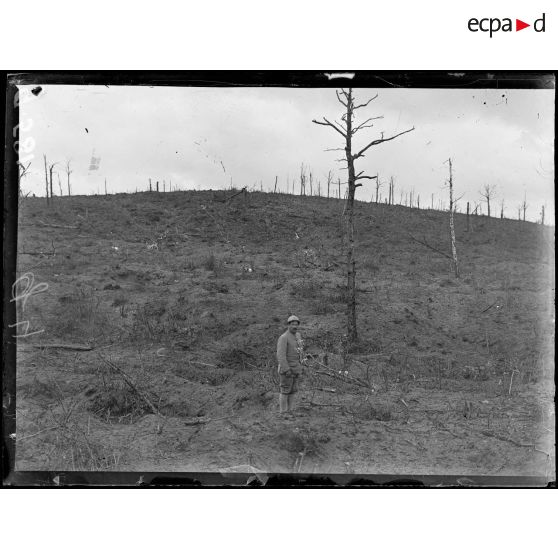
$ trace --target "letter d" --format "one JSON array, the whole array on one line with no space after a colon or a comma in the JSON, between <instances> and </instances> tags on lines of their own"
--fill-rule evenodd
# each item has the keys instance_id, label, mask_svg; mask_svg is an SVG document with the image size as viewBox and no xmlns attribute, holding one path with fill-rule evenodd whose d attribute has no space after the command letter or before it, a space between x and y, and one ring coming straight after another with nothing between
<instances>
[{"instance_id":1,"label":"letter d","mask_svg":"<svg viewBox=\"0 0 558 558\"><path fill-rule=\"evenodd\" d=\"M535 20L533 27L536 32L545 32L545 13L543 13L541 18ZM540 22L543 25L539 28L538 26Z\"/></svg>"}]
</instances>

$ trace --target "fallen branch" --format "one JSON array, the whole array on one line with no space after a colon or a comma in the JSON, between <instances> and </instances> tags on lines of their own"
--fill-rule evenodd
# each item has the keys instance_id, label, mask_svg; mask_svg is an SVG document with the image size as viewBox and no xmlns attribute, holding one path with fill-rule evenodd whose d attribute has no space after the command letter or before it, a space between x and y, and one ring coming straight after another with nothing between
<instances>
[{"instance_id":1,"label":"fallen branch","mask_svg":"<svg viewBox=\"0 0 558 558\"><path fill-rule=\"evenodd\" d=\"M320 362L316 359L310 355L305 355L309 358L316 364L326 369L327 370L319 370L315 368L308 367L316 373L316 374L323 375L340 380L346 383L359 386L359 387L370 388L369 384L358 379L352 377L339 374L334 370L326 365Z\"/></svg>"},{"instance_id":2,"label":"fallen branch","mask_svg":"<svg viewBox=\"0 0 558 558\"><path fill-rule=\"evenodd\" d=\"M193 426L201 424L206 424L213 421L225 420L226 419L235 417L237 415L231 415L222 417L214 418L202 418L190 421L183 421L182 424L186 426Z\"/></svg>"},{"instance_id":3,"label":"fallen branch","mask_svg":"<svg viewBox=\"0 0 558 558\"><path fill-rule=\"evenodd\" d=\"M94 347L87 345L63 344L59 344L53 343L55 344L35 344L31 346L34 348L43 349L47 349L51 348L56 349L70 350L79 351L89 351L94 349Z\"/></svg>"},{"instance_id":4,"label":"fallen branch","mask_svg":"<svg viewBox=\"0 0 558 558\"><path fill-rule=\"evenodd\" d=\"M247 193L247 191L246 187L244 187L238 192L229 197L224 200L218 200L221 201L224 203L229 201L239 195L243 193Z\"/></svg>"},{"instance_id":5,"label":"fallen branch","mask_svg":"<svg viewBox=\"0 0 558 558\"><path fill-rule=\"evenodd\" d=\"M519 442L510 438L496 434L486 430L481 430L480 433L488 437L492 437L501 441L507 442L512 444L518 447L523 447L534 448L536 444L530 443L525 443Z\"/></svg>"},{"instance_id":6,"label":"fallen branch","mask_svg":"<svg viewBox=\"0 0 558 558\"><path fill-rule=\"evenodd\" d=\"M70 229L77 229L80 227L76 226L73 226L59 225L47 223L40 221L39 220L37 226L42 226L55 228Z\"/></svg>"},{"instance_id":7,"label":"fallen branch","mask_svg":"<svg viewBox=\"0 0 558 558\"><path fill-rule=\"evenodd\" d=\"M55 255L55 252L18 252L19 255L24 255L43 256L51 256Z\"/></svg>"},{"instance_id":8,"label":"fallen branch","mask_svg":"<svg viewBox=\"0 0 558 558\"><path fill-rule=\"evenodd\" d=\"M454 259L449 255L441 251L427 243L425 239L422 241L416 238L410 234L408 232L408 235L411 239L420 244L447 258L451 260Z\"/></svg>"},{"instance_id":9,"label":"fallen branch","mask_svg":"<svg viewBox=\"0 0 558 558\"><path fill-rule=\"evenodd\" d=\"M138 395L144 400L156 415L164 417L160 412L145 394L138 388L130 377L121 369L109 360L100 355L100 359L111 367L113 370L121 375L127 385Z\"/></svg>"},{"instance_id":10,"label":"fallen branch","mask_svg":"<svg viewBox=\"0 0 558 558\"><path fill-rule=\"evenodd\" d=\"M343 407L343 405L339 404L320 404L312 402L310 402L311 407L312 406L319 407Z\"/></svg>"},{"instance_id":11,"label":"fallen branch","mask_svg":"<svg viewBox=\"0 0 558 558\"><path fill-rule=\"evenodd\" d=\"M16 436L16 442L20 442L38 435L46 431L52 430L58 428L59 426L60 425L56 425L40 430L33 434L25 436L18 439Z\"/></svg>"}]
</instances>

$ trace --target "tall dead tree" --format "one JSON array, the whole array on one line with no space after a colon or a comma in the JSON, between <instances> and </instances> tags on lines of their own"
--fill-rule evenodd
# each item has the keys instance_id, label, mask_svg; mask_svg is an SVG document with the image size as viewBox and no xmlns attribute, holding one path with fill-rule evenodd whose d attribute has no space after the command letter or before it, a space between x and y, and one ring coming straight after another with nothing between
<instances>
[{"instance_id":1,"label":"tall dead tree","mask_svg":"<svg viewBox=\"0 0 558 558\"><path fill-rule=\"evenodd\" d=\"M53 171L54 167L59 163L55 162L49 166L49 176L50 180L49 184L50 192L50 198L53 199Z\"/></svg>"},{"instance_id":2,"label":"tall dead tree","mask_svg":"<svg viewBox=\"0 0 558 558\"><path fill-rule=\"evenodd\" d=\"M59 187L60 197L64 196L63 195L62 185L61 182L60 175L57 171L57 178Z\"/></svg>"},{"instance_id":3,"label":"tall dead tree","mask_svg":"<svg viewBox=\"0 0 558 558\"><path fill-rule=\"evenodd\" d=\"M523 221L527 220L526 219L526 210L528 206L527 202L526 201L526 193L525 191L524 200L521 207L522 207L523 215Z\"/></svg>"},{"instance_id":4,"label":"tall dead tree","mask_svg":"<svg viewBox=\"0 0 558 558\"><path fill-rule=\"evenodd\" d=\"M450 200L449 209L450 217L449 221L450 225L450 237L452 257L455 276L457 279L459 276L459 269L457 256L455 236L454 217L454 205L453 192L452 169L452 163L451 158L448 159L449 165L449 196Z\"/></svg>"},{"instance_id":5,"label":"tall dead tree","mask_svg":"<svg viewBox=\"0 0 558 558\"><path fill-rule=\"evenodd\" d=\"M491 216L490 201L493 197L495 193L496 189L496 186L492 185L484 185L481 191L480 192L481 196L484 197L487 204L487 214L489 218Z\"/></svg>"},{"instance_id":6,"label":"tall dead tree","mask_svg":"<svg viewBox=\"0 0 558 558\"><path fill-rule=\"evenodd\" d=\"M73 170L71 170L71 159L66 160L66 167L65 169L67 177L67 184L68 196L72 195L71 194L70 176L73 172Z\"/></svg>"},{"instance_id":7,"label":"tall dead tree","mask_svg":"<svg viewBox=\"0 0 558 558\"><path fill-rule=\"evenodd\" d=\"M329 199L330 195L330 187L332 180L332 171L330 170L328 171L327 180L327 196Z\"/></svg>"},{"instance_id":8,"label":"tall dead tree","mask_svg":"<svg viewBox=\"0 0 558 558\"><path fill-rule=\"evenodd\" d=\"M379 176L376 176L376 188L375 203L378 204L379 196L379 191L380 185Z\"/></svg>"},{"instance_id":9,"label":"tall dead tree","mask_svg":"<svg viewBox=\"0 0 558 558\"><path fill-rule=\"evenodd\" d=\"M23 177L27 174L31 165L31 161L25 165L22 163L18 163L18 196L22 196L21 187L21 181Z\"/></svg>"},{"instance_id":10,"label":"tall dead tree","mask_svg":"<svg viewBox=\"0 0 558 558\"><path fill-rule=\"evenodd\" d=\"M541 225L544 225L545 217L545 205L542 205L541 212Z\"/></svg>"},{"instance_id":11,"label":"tall dead tree","mask_svg":"<svg viewBox=\"0 0 558 558\"><path fill-rule=\"evenodd\" d=\"M414 127L393 136L385 138L382 132L381 137L368 143L361 149L353 151L353 136L362 129L373 127L372 121L383 117L375 117L369 118L358 124L354 121L355 111L365 107L373 100L377 98L377 94L365 103L355 105L352 88L336 90L337 99L344 109L340 122L334 120L333 122L324 117L322 121L312 120L316 124L331 127L344 138L344 145L342 149L345 153L345 157L341 160L347 163L348 178L347 201L345 215L345 237L347 284L347 342L352 343L358 339L356 317L356 264L354 256L354 201L356 188L363 185L356 180L375 179L375 176L367 176L363 172L355 173L354 162L358 159L365 156L366 151L373 146L392 140L415 129Z\"/></svg>"},{"instance_id":12,"label":"tall dead tree","mask_svg":"<svg viewBox=\"0 0 558 558\"><path fill-rule=\"evenodd\" d=\"M300 177L300 195L305 197L306 193L306 176L304 166L304 164L301 164Z\"/></svg>"},{"instance_id":13,"label":"tall dead tree","mask_svg":"<svg viewBox=\"0 0 558 558\"><path fill-rule=\"evenodd\" d=\"M48 206L50 202L49 191L48 169L48 167L46 155L43 155L44 159L45 176L46 190L46 200Z\"/></svg>"},{"instance_id":14,"label":"tall dead tree","mask_svg":"<svg viewBox=\"0 0 558 558\"><path fill-rule=\"evenodd\" d=\"M501 204L500 210L501 208L500 214L500 218L503 219L504 217L504 211L505 207L504 203L504 199L502 197Z\"/></svg>"}]
</instances>

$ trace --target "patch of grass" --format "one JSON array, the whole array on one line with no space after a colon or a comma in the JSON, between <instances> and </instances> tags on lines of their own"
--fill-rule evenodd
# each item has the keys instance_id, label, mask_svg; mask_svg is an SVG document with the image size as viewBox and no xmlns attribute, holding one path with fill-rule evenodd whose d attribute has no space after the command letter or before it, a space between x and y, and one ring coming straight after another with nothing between
<instances>
[{"instance_id":1,"label":"patch of grass","mask_svg":"<svg viewBox=\"0 0 558 558\"><path fill-rule=\"evenodd\" d=\"M227 347L220 351L218 358L221 363L226 367L235 370L243 370L247 368L247 363L254 360L251 354L247 352L244 348L233 346L231 347Z\"/></svg>"},{"instance_id":2,"label":"patch of grass","mask_svg":"<svg viewBox=\"0 0 558 558\"><path fill-rule=\"evenodd\" d=\"M313 277L303 277L302 279L296 280L291 283L291 287L290 291L293 296L297 296L303 298L312 298L320 296L323 287L322 282L317 279Z\"/></svg>"},{"instance_id":3,"label":"patch of grass","mask_svg":"<svg viewBox=\"0 0 558 558\"><path fill-rule=\"evenodd\" d=\"M95 294L93 290L85 288L78 288L72 293L59 297L59 306L56 313L49 316L46 323L45 331L59 337L76 338L103 338L112 332L111 324L107 313L102 304L101 298Z\"/></svg>"}]
</instances>

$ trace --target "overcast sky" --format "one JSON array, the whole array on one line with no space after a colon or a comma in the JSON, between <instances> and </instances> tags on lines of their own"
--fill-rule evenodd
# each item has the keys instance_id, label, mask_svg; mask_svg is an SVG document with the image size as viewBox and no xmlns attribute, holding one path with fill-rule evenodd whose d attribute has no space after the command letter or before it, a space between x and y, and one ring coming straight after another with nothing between
<instances>
[{"instance_id":1,"label":"overcast sky","mask_svg":"<svg viewBox=\"0 0 558 558\"><path fill-rule=\"evenodd\" d=\"M148 188L148 180L177 184L183 189L221 189L232 185L272 189L277 174L279 188L284 191L296 179L295 191L299 192L300 165L304 162L324 189L328 170L345 181L346 173L336 161L342 153L324 151L342 145L343 138L330 128L312 124L312 118L339 118L343 111L332 89L274 88L197 88L46 85L38 96L27 94L34 86L21 86L22 96L20 139L33 147L30 173L22 179L22 190L44 196L44 153L50 162L62 162L56 168L65 186L64 162L72 159L72 194L103 193L105 177L109 192L129 192ZM399 88L395 89L354 89L357 100L364 101L377 93L379 97L357 113L357 121L383 114L383 118L355 136L356 149L384 133L387 137L414 126L415 131L368 150L365 158L358 159L356 168L386 180L394 176L396 204L400 199L400 192L413 189L421 198L421 206L430 205L431 195L448 200L444 186L448 175L447 158L452 157L456 195L463 195L460 210L467 201L481 201L479 191L485 183L497 185L495 210L505 198L505 216L515 217L526 192L528 205L527 219L538 220L542 204L546 204L546 223L554 216L554 90L456 90ZM376 185L368 181L357 192L357 198L369 201ZM89 171L92 154L100 158L99 170ZM381 189L387 195L387 185Z\"/></svg>"}]
</instances>

